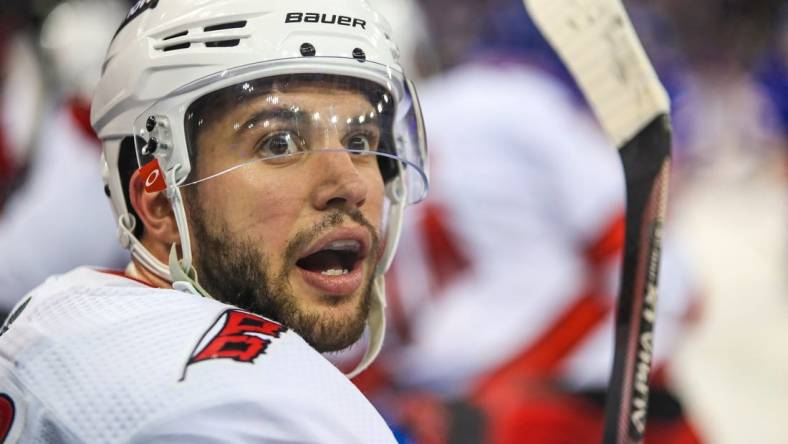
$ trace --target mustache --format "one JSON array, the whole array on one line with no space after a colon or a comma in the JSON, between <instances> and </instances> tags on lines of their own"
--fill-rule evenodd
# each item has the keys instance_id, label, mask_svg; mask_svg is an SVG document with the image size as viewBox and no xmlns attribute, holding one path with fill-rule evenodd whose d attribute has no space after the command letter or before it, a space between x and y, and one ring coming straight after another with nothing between
<instances>
[{"instance_id":1,"label":"mustache","mask_svg":"<svg viewBox=\"0 0 788 444\"><path fill-rule=\"evenodd\" d=\"M294 265L299 259L298 254L304 250L324 233L333 228L340 226L348 220L352 221L365 228L371 234L371 257L379 257L380 240L379 236L374 227L367 219L360 210L335 209L328 214L319 222L309 229L304 231L298 232L288 244L284 253L284 262L289 268Z\"/></svg>"}]
</instances>

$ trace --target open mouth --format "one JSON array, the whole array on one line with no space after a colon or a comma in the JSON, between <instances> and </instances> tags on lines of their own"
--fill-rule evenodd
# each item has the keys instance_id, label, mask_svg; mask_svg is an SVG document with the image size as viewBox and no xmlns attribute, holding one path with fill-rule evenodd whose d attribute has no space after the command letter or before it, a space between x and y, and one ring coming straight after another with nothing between
<instances>
[{"instance_id":1,"label":"open mouth","mask_svg":"<svg viewBox=\"0 0 788 444\"><path fill-rule=\"evenodd\" d=\"M325 236L317 242L295 263L296 267L305 283L317 290L321 295L338 296L347 296L352 294L361 287L364 281L363 264L369 253L370 245L369 234L361 228L347 228L333 231Z\"/></svg>"},{"instance_id":2,"label":"open mouth","mask_svg":"<svg viewBox=\"0 0 788 444\"><path fill-rule=\"evenodd\" d=\"M312 272L316 272L328 276L337 276L346 275L358 267L363 259L361 242L354 240L338 240L328 244L318 251L302 258L296 262L297 266L303 269Z\"/></svg>"}]
</instances>

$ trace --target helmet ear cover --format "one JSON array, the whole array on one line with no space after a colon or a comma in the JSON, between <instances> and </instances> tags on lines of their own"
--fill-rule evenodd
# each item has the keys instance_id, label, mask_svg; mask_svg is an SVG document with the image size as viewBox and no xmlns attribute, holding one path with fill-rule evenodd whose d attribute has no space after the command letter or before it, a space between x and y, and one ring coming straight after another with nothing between
<instances>
[{"instance_id":1,"label":"helmet ear cover","mask_svg":"<svg viewBox=\"0 0 788 444\"><path fill-rule=\"evenodd\" d=\"M385 104L378 114L383 128L393 128L396 110L394 103L382 98L388 93L385 88L372 81L340 75L310 74L299 74L296 79L291 75L274 76L236 85L212 92L194 101L189 107L184 118L185 133L187 144L192 147L198 147L198 137L201 129L200 122L215 122L216 117L224 114L232 107L237 105L241 96L247 99L277 91L284 91L298 84L314 82L330 79L331 85L363 92L370 104ZM394 158L383 156L377 156L377 161L383 180L386 185L397 176L400 171ZM385 131L378 147L378 152L396 155L395 141L392 131ZM190 150L189 161L193 167L187 182L194 181L199 150ZM245 91L254 90L252 94ZM140 163L146 163L143 158ZM359 88L360 83L365 86ZM249 88L250 83L254 88ZM152 155L149 160L153 160Z\"/></svg>"}]
</instances>

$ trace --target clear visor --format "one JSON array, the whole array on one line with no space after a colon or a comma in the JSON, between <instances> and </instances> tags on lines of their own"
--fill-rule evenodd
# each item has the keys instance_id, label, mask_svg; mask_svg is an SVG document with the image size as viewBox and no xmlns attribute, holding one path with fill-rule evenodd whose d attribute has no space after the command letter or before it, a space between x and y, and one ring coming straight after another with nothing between
<instances>
[{"instance_id":1,"label":"clear visor","mask_svg":"<svg viewBox=\"0 0 788 444\"><path fill-rule=\"evenodd\" d=\"M187 187L228 174L265 174L269 171L306 170L329 174L329 169L339 165L346 169L352 167L362 174L379 174L391 197L414 204L424 198L428 189L426 149L420 110L411 86L398 72L364 61L364 70L360 70L358 60L319 60L321 66L334 68L346 65L354 70L333 69L341 74L270 74L271 62L215 75L214 79L204 79L191 88L187 87L160 101L137 119L135 125L137 156L141 168L155 158L163 168L178 168L172 154L179 141L185 144L190 167L167 186ZM204 92L218 85L228 85Z\"/></svg>"}]
</instances>

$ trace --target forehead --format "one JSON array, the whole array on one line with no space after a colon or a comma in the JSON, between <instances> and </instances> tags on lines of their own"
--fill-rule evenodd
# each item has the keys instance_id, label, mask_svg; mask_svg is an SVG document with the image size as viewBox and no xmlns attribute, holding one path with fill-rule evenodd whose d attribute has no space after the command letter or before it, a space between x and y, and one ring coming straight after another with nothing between
<instances>
[{"instance_id":1,"label":"forehead","mask_svg":"<svg viewBox=\"0 0 788 444\"><path fill-rule=\"evenodd\" d=\"M234 110L229 110L228 116L239 117L250 114L255 114L267 110L279 110L283 112L271 114L275 118L298 118L302 121L306 118L313 123L319 123L325 120L331 121L334 116L333 123L337 123L336 117L355 117L367 114L374 109L372 104L362 92L347 89L327 88L315 85L301 85L285 90L274 90L243 100Z\"/></svg>"}]
</instances>

